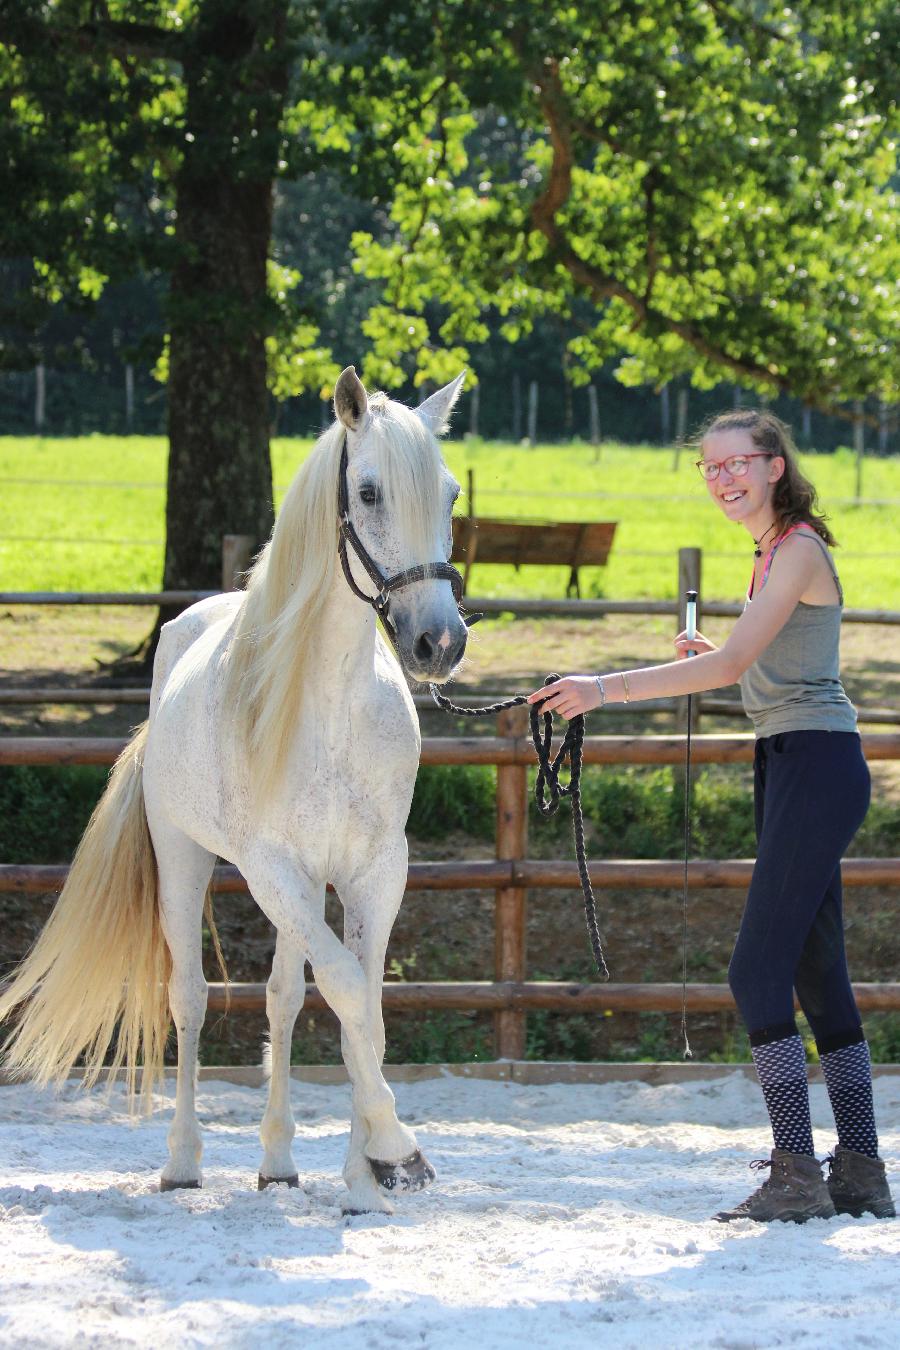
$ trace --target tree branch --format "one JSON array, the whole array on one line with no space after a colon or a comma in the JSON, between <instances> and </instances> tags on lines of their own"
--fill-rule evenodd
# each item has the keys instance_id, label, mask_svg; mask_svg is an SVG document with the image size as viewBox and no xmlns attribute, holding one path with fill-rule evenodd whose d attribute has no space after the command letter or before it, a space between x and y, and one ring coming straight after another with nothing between
<instances>
[{"instance_id":1,"label":"tree branch","mask_svg":"<svg viewBox=\"0 0 900 1350\"><path fill-rule=\"evenodd\" d=\"M687 321L675 319L652 307L650 302L653 280L658 271L654 219L655 168L651 168L645 180L647 195L647 281L643 297L615 277L600 270L581 258L557 223L556 213L570 198L573 163L572 130L556 58L546 58L541 69L532 76L548 126L553 153L552 164L545 189L531 207L531 225L547 239L553 257L596 303L618 298L635 313L635 328L646 323L676 334L697 353L739 377L768 382L787 394L794 393L788 376L773 365L764 365L749 357L733 355L707 337L699 328ZM852 416L846 410L826 400L814 398L809 403L824 413L845 418ZM578 123L578 132L586 129ZM596 139L604 139L597 130Z\"/></svg>"},{"instance_id":2,"label":"tree branch","mask_svg":"<svg viewBox=\"0 0 900 1350\"><path fill-rule=\"evenodd\" d=\"M723 28L741 36L748 29L760 37L781 42L787 41L787 35L758 20L750 13L743 12L721 0L707 0L709 7L718 18Z\"/></svg>"},{"instance_id":3,"label":"tree branch","mask_svg":"<svg viewBox=\"0 0 900 1350\"><path fill-rule=\"evenodd\" d=\"M556 212L568 201L571 191L573 157L571 133L560 77L558 60L546 57L543 69L536 75L535 82L540 94L540 104L548 123L553 153L550 172L545 190L534 202L531 209L532 226L545 235L552 245L559 235L555 219Z\"/></svg>"},{"instance_id":4,"label":"tree branch","mask_svg":"<svg viewBox=\"0 0 900 1350\"><path fill-rule=\"evenodd\" d=\"M56 33L59 38L74 37L76 43L82 51L103 50L118 58L131 57L153 60L183 61L185 54L185 33L180 30L163 29L149 24L113 20L104 17L81 25L71 34Z\"/></svg>"}]
</instances>

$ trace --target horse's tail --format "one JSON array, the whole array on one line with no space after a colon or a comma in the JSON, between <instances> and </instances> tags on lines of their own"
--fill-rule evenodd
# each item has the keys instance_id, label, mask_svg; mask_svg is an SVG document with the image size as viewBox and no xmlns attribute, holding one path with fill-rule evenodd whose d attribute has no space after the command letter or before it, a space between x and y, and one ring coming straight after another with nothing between
<instances>
[{"instance_id":1,"label":"horse's tail","mask_svg":"<svg viewBox=\"0 0 900 1350\"><path fill-rule=\"evenodd\" d=\"M119 757L79 846L60 897L35 946L0 994L0 1021L21 1004L26 1004L5 1046L6 1065L15 1076L31 1078L41 1085L62 1083L78 1058L83 1056L85 1085L92 1086L100 1074L118 1026L118 1037L109 1068L109 1081L123 1062L127 1067L128 1090L134 1100L139 1059L144 1063L141 1085L145 1108L149 1109L153 1087L161 1073L169 1020L167 986L172 963L160 923L157 867L145 813L142 784L144 752L149 725L144 723Z\"/></svg>"}]
</instances>

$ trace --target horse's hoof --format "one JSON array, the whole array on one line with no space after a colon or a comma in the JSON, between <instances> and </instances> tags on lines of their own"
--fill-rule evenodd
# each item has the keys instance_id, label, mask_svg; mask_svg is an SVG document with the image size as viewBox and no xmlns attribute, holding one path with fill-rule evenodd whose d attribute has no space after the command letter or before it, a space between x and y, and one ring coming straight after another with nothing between
<instances>
[{"instance_id":1,"label":"horse's hoof","mask_svg":"<svg viewBox=\"0 0 900 1350\"><path fill-rule=\"evenodd\" d=\"M436 1178L436 1172L425 1156L418 1150L410 1156L397 1162L387 1162L368 1158L369 1165L379 1185L384 1189L391 1192L416 1192L424 1189Z\"/></svg>"},{"instance_id":2,"label":"horse's hoof","mask_svg":"<svg viewBox=\"0 0 900 1350\"><path fill-rule=\"evenodd\" d=\"M290 1176L280 1177L274 1177L264 1176L261 1172L258 1176L258 1191L262 1191L273 1185L283 1184L291 1188L295 1188L299 1187L299 1178L297 1173Z\"/></svg>"},{"instance_id":3,"label":"horse's hoof","mask_svg":"<svg viewBox=\"0 0 900 1350\"><path fill-rule=\"evenodd\" d=\"M380 1190L372 1188L371 1198L367 1198L364 1194L355 1196L351 1195L341 1204L341 1212L343 1217L348 1218L360 1216L371 1216L376 1215L389 1216L394 1213L393 1207Z\"/></svg>"},{"instance_id":4,"label":"horse's hoof","mask_svg":"<svg viewBox=\"0 0 900 1350\"><path fill-rule=\"evenodd\" d=\"M181 1181L162 1178L159 1185L160 1192L166 1192L181 1189L201 1189L201 1182L198 1180L187 1180Z\"/></svg>"}]
</instances>

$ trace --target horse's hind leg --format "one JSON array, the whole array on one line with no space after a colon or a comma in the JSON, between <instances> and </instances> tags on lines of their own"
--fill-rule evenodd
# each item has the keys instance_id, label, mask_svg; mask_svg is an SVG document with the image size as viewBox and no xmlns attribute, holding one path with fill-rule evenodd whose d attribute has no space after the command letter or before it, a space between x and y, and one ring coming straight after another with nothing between
<instances>
[{"instance_id":1,"label":"horse's hind leg","mask_svg":"<svg viewBox=\"0 0 900 1350\"><path fill-rule=\"evenodd\" d=\"M175 1115L168 1133L169 1159L162 1171L160 1189L197 1188L201 1185L202 1142L195 1107L195 1083L199 1037L207 1006L207 985L202 966L202 917L204 900L216 857L167 822L150 821L159 874L161 922L173 963L169 986L169 1002L177 1033L178 1061Z\"/></svg>"},{"instance_id":2,"label":"horse's hind leg","mask_svg":"<svg viewBox=\"0 0 900 1350\"><path fill-rule=\"evenodd\" d=\"M298 1185L298 1177L291 1150L295 1127L290 1101L290 1054L293 1029L305 997L305 954L294 941L278 933L272 969L267 985L266 1002L270 1033L271 1072L267 1107L262 1121L260 1135L264 1150L258 1181L259 1190L279 1181L293 1187Z\"/></svg>"}]
</instances>

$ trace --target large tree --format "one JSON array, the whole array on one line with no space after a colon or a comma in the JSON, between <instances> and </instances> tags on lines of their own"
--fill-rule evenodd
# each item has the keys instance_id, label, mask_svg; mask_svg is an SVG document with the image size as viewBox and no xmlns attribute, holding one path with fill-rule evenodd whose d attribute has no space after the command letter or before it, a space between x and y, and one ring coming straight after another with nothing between
<instances>
[{"instance_id":1,"label":"large tree","mask_svg":"<svg viewBox=\"0 0 900 1350\"><path fill-rule=\"evenodd\" d=\"M162 270L167 277L167 344L163 364L168 384L169 457L165 588L219 587L223 533L244 534L262 542L272 526L273 499L269 449L269 384L292 393L324 383L335 370L300 307L286 303L299 278L276 267L270 257L274 181L280 171L302 171L323 160L300 103L285 104L290 83L303 77L305 39L287 0L213 0L104 4L23 0L2 19L4 121L4 254L32 260L7 308L5 362L21 363L23 347L38 348L42 324L54 303L79 304L137 268ZM292 141L292 165L282 157L286 141Z\"/></svg>"}]
</instances>

